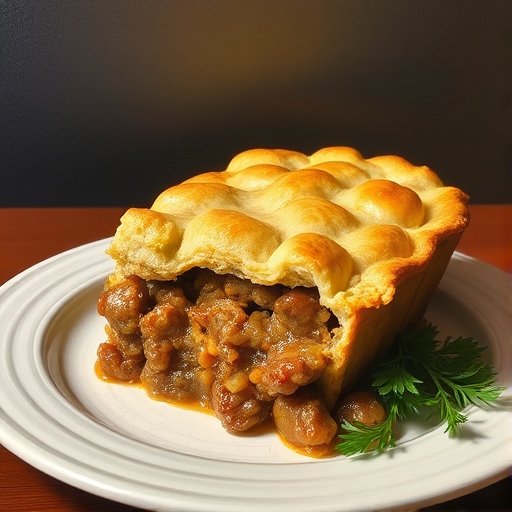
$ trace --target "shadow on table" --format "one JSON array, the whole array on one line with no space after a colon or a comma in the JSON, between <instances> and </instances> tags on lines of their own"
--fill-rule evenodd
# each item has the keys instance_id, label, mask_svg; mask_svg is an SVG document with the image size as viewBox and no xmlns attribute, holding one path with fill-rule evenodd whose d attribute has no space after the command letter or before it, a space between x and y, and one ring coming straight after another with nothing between
<instances>
[{"instance_id":1,"label":"shadow on table","mask_svg":"<svg viewBox=\"0 0 512 512\"><path fill-rule=\"evenodd\" d=\"M436 512L455 511L462 512L467 511L508 512L512 511L512 478L507 478L480 490L472 493L446 502L441 504L419 509L423 512Z\"/></svg>"}]
</instances>

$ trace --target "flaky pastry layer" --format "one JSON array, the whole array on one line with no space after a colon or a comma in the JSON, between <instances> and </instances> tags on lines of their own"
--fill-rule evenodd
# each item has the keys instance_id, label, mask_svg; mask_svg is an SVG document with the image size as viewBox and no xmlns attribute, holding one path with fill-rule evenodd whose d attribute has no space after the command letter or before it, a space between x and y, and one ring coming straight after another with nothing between
<instances>
[{"instance_id":1,"label":"flaky pastry layer","mask_svg":"<svg viewBox=\"0 0 512 512\"><path fill-rule=\"evenodd\" d=\"M204 267L221 274L230 273L258 284L318 287L321 302L338 318L340 326L334 334L331 345L325 348L330 363L316 384L324 396L328 405L332 405L340 392L350 386L376 354L387 349L396 332L421 316L431 295L437 286L469 218L466 195L457 188L444 186L436 174L427 167L416 167L398 156L383 156L366 159L356 150L346 147L323 148L310 156L295 151L260 149L246 151L233 158L225 171L201 174L162 192L150 209L132 208L125 213L108 252L116 262L116 268L108 283L114 283L126 275L135 274L145 279L172 280L191 268Z\"/></svg>"}]
</instances>

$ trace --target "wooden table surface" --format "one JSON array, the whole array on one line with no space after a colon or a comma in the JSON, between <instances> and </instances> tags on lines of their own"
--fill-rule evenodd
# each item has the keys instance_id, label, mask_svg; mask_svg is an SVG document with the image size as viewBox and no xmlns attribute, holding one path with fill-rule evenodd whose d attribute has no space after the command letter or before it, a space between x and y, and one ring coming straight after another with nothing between
<instances>
[{"instance_id":1,"label":"wooden table surface","mask_svg":"<svg viewBox=\"0 0 512 512\"><path fill-rule=\"evenodd\" d=\"M114 233L124 209L120 208L53 208L49 209L0 209L0 284L32 265L62 251L89 242L110 236ZM74 488L36 470L0 445L0 512L81 512L90 511L129 512L137 509L100 498ZM512 205L470 205L472 219L457 250L512 273ZM431 507L427 510L512 510L512 479L505 479L488 487L435 507Z\"/></svg>"}]
</instances>

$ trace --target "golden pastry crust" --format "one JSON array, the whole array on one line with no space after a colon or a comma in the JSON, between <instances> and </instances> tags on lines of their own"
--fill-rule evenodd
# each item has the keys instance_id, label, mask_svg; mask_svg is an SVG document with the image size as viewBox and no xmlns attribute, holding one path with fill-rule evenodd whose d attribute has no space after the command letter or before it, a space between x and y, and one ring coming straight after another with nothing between
<instances>
[{"instance_id":1,"label":"golden pastry crust","mask_svg":"<svg viewBox=\"0 0 512 512\"><path fill-rule=\"evenodd\" d=\"M345 147L323 148L310 156L295 151L259 149L244 152L234 157L225 171L201 174L163 192L149 209L129 209L124 216L107 253L116 261L116 270L108 281L113 284L126 275L135 274L145 279L173 280L193 267L206 267L220 274L233 274L257 284L318 287L321 303L332 311L340 322L330 346L325 348L330 363L316 384L331 407L340 392L352 384L362 370L377 353L386 349L397 332L420 316L443 274L459 239L469 220L466 195L457 188L443 186L437 175L426 167L416 167L399 157L387 156L364 159L358 151Z\"/></svg>"}]
</instances>

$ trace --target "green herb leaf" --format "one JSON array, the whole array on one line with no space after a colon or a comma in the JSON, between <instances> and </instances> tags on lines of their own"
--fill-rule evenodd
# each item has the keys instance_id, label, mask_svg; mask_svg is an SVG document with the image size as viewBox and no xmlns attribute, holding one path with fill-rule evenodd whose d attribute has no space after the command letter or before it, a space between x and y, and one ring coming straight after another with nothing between
<instances>
[{"instance_id":1,"label":"green herb leaf","mask_svg":"<svg viewBox=\"0 0 512 512\"><path fill-rule=\"evenodd\" d=\"M338 437L343 441L334 447L336 450L342 452L345 456L350 456L375 450L381 452L396 445L393 434L393 427L394 425L393 414L389 414L387 418L382 424L374 426L368 426L362 423L351 424L346 420L342 426L344 433Z\"/></svg>"},{"instance_id":2,"label":"green herb leaf","mask_svg":"<svg viewBox=\"0 0 512 512\"><path fill-rule=\"evenodd\" d=\"M452 436L457 434L459 425L467 421L467 416L460 412L470 404L482 407L497 399L504 388L494 386L496 373L493 367L484 363L481 356L484 349L472 338L459 338L440 341L436 339L438 332L436 327L430 324L420 329L408 329L398 335L392 352L373 375L373 386L381 397L388 414L386 421L380 425L367 426L360 423L353 425L344 421L340 436L341 442L335 447L339 451L348 456L375 450L381 452L396 445L393 430L396 421L407 417L418 412L418 408L424 406L431 407L437 412L442 423L446 425L446 432Z\"/></svg>"}]
</instances>

